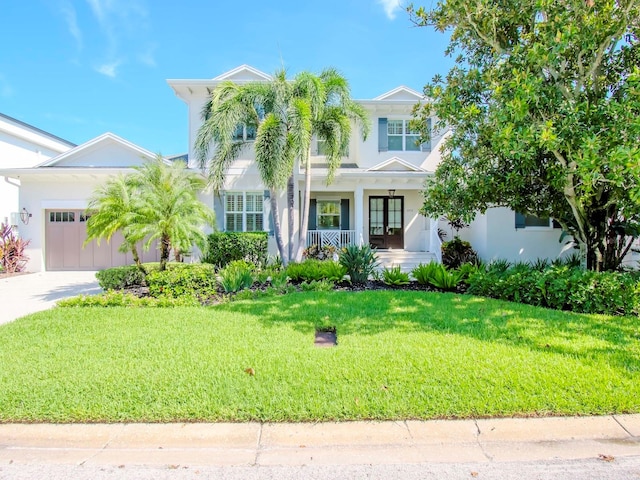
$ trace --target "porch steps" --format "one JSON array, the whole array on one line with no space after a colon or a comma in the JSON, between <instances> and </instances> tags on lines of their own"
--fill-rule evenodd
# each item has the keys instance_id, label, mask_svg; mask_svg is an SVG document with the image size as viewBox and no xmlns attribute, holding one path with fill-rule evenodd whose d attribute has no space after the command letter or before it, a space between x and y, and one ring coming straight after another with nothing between
<instances>
[{"instance_id":1,"label":"porch steps","mask_svg":"<svg viewBox=\"0 0 640 480\"><path fill-rule=\"evenodd\" d=\"M431 252L412 252L404 250L377 250L377 255L381 270L399 265L404 272L409 272L421 263L425 264L431 262L437 262L435 254Z\"/></svg>"}]
</instances>

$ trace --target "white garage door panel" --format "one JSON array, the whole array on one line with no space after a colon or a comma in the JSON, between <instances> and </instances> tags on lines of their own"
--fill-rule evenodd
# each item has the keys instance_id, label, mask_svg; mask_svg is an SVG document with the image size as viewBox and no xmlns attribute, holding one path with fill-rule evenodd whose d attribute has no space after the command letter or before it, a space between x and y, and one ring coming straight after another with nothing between
<instances>
[{"instance_id":1,"label":"white garage door panel","mask_svg":"<svg viewBox=\"0 0 640 480\"><path fill-rule=\"evenodd\" d=\"M123 239L120 233L115 234L109 242L101 238L99 247L95 240L82 247L86 236L86 223L82 210L45 210L45 253L47 270L98 270L115 266L133 264L131 253L122 253L118 251ZM159 261L159 254L155 241L148 252L142 252L142 246L138 247L144 262Z\"/></svg>"}]
</instances>

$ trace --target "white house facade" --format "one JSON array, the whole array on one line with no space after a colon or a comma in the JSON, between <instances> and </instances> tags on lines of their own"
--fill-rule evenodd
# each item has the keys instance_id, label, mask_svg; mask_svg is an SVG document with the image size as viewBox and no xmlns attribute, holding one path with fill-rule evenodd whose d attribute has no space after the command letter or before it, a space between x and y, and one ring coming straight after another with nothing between
<instances>
[{"instance_id":1,"label":"white house facade","mask_svg":"<svg viewBox=\"0 0 640 480\"><path fill-rule=\"evenodd\" d=\"M309 230L304 246L321 245L370 244L377 248L385 264L395 263L414 264L438 259L440 250L439 228L452 235L446 221L427 218L420 214L425 179L434 173L441 158L440 150L447 132L435 133L429 143L418 145L418 135L408 126L413 105L423 97L420 93L404 85L372 99L359 101L369 114L372 128L368 138L363 140L355 128L348 151L331 184L326 184L326 165L321 143L312 141L312 179ZM118 252L119 240L85 245L88 200L96 187L113 175L130 173L133 167L156 155L109 132L78 146L62 142L58 151L51 146L46 155L30 165L18 164L0 171L12 184L20 186L18 201L11 204L9 211L26 211L31 215L27 222L18 222L19 235L30 240L28 271L98 269L132 262L128 255ZM523 217L507 209L497 208L478 216L472 224L459 232L461 237L470 241L483 259L533 260L540 257L555 258L561 252L560 233L550 221ZM269 193L261 181L251 148L246 148L227 172L224 187L219 194L208 194L202 197L216 211L217 229L223 231L272 231ZM187 125L189 140L187 160L190 168L198 169L194 147L198 130L202 124L201 111L215 86L226 80L242 83L271 80L269 75L245 64L211 79L186 79L168 80L168 84L188 108ZM297 167L294 173L295 196L294 239L298 236L300 206L304 184L304 170ZM288 214L284 191L278 200L284 240L288 238ZM155 260L158 252L145 253L144 260ZM270 236L270 254L276 254L275 240Z\"/></svg>"}]
</instances>

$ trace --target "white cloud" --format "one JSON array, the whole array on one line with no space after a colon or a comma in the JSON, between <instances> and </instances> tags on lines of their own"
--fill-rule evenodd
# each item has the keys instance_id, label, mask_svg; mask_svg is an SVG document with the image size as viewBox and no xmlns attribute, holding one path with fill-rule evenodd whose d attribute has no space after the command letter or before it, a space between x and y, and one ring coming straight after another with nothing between
<instances>
[{"instance_id":1,"label":"white cloud","mask_svg":"<svg viewBox=\"0 0 640 480\"><path fill-rule=\"evenodd\" d=\"M156 45L149 45L147 49L141 52L138 56L139 61L143 64L149 67L155 67L157 66L154 54L156 49Z\"/></svg>"},{"instance_id":2,"label":"white cloud","mask_svg":"<svg viewBox=\"0 0 640 480\"><path fill-rule=\"evenodd\" d=\"M400 0L377 0L383 7L387 16L390 20L394 19L397 11L401 9Z\"/></svg>"},{"instance_id":3,"label":"white cloud","mask_svg":"<svg viewBox=\"0 0 640 480\"><path fill-rule=\"evenodd\" d=\"M61 12L67 24L68 29L71 36L75 39L78 50L82 49L83 42L82 33L78 25L76 11L72 5L68 2L64 2L61 6Z\"/></svg>"},{"instance_id":4,"label":"white cloud","mask_svg":"<svg viewBox=\"0 0 640 480\"><path fill-rule=\"evenodd\" d=\"M117 75L117 69L120 64L120 61L116 61L107 63L100 65L96 67L96 71L102 74L111 78L115 78Z\"/></svg>"}]
</instances>

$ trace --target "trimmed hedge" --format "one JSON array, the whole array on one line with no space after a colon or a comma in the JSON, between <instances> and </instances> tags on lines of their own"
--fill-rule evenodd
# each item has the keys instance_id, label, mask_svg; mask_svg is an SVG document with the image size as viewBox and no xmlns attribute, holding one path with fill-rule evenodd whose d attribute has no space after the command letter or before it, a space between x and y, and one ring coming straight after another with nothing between
<instances>
[{"instance_id":1,"label":"trimmed hedge","mask_svg":"<svg viewBox=\"0 0 640 480\"><path fill-rule=\"evenodd\" d=\"M214 267L208 264L172 264L166 271L152 271L147 274L146 281L149 288L149 294L153 297L161 297L178 298L182 296L210 296L216 294L217 290L217 282Z\"/></svg>"},{"instance_id":2,"label":"trimmed hedge","mask_svg":"<svg viewBox=\"0 0 640 480\"><path fill-rule=\"evenodd\" d=\"M105 290L120 290L131 287L145 285L145 274L135 265L130 265L124 266L110 268L96 272L96 277L101 288Z\"/></svg>"},{"instance_id":3,"label":"trimmed hedge","mask_svg":"<svg viewBox=\"0 0 640 480\"><path fill-rule=\"evenodd\" d=\"M578 268L565 265L559 266L552 266L541 271L534 268L519 265L505 270L496 269L480 270L470 275L467 281L469 285L467 293L499 299L562 310L569 310L580 313L592 313L618 315L637 315L640 311L640 286L637 275L631 273L586 271Z\"/></svg>"},{"instance_id":4,"label":"trimmed hedge","mask_svg":"<svg viewBox=\"0 0 640 480\"><path fill-rule=\"evenodd\" d=\"M208 236L206 252L202 259L202 262L212 264L217 268L221 268L225 266L229 263L236 260L244 260L257 266L265 265L267 261L268 239L268 232L214 232Z\"/></svg>"}]
</instances>

